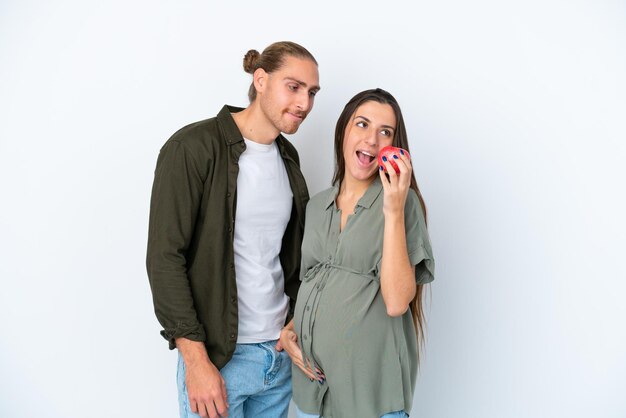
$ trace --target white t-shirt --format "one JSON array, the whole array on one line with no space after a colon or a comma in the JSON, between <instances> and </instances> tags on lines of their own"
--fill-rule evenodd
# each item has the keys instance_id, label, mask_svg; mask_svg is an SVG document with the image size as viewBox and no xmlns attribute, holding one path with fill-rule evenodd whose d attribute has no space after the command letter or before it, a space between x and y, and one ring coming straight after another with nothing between
<instances>
[{"instance_id":1,"label":"white t-shirt","mask_svg":"<svg viewBox=\"0 0 626 418\"><path fill-rule=\"evenodd\" d=\"M246 149L240 157L237 184L237 195L234 240L235 268L238 294L238 310L239 318L237 343L254 343L277 339L284 324L289 307L289 298L284 292L284 276L279 257L283 236L291 215L293 196L284 164L276 144L260 144L244 138Z\"/></svg>"}]
</instances>

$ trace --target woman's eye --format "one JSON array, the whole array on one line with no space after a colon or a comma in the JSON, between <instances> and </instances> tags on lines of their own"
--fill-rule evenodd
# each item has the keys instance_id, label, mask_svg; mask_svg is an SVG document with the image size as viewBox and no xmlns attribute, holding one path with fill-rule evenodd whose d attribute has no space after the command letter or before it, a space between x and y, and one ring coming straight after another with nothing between
<instances>
[{"instance_id":1,"label":"woman's eye","mask_svg":"<svg viewBox=\"0 0 626 418\"><path fill-rule=\"evenodd\" d=\"M366 122L360 121L356 123L356 126L363 128L367 126Z\"/></svg>"},{"instance_id":2,"label":"woman's eye","mask_svg":"<svg viewBox=\"0 0 626 418\"><path fill-rule=\"evenodd\" d=\"M381 133L382 135L387 136L391 136L391 132L388 130L382 130Z\"/></svg>"}]
</instances>

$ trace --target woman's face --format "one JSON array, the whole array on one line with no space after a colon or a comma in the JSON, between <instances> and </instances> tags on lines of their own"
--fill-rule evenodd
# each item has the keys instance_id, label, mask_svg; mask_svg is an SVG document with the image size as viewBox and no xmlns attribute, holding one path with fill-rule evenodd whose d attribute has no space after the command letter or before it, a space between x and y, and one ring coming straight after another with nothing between
<instances>
[{"instance_id":1,"label":"woman's face","mask_svg":"<svg viewBox=\"0 0 626 418\"><path fill-rule=\"evenodd\" d=\"M392 144L396 128L396 118L392 107L388 104L384 104L374 101L367 101L357 108L346 126L343 143L343 153L345 161L345 173L344 180L351 180L371 182L379 169L377 161L378 151L384 147Z\"/></svg>"}]
</instances>

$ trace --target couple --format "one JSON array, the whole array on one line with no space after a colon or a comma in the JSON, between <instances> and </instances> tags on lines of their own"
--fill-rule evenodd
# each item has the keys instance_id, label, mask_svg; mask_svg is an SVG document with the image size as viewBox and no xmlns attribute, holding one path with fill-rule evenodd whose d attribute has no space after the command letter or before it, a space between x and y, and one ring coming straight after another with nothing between
<instances>
[{"instance_id":1,"label":"couple","mask_svg":"<svg viewBox=\"0 0 626 418\"><path fill-rule=\"evenodd\" d=\"M225 106L216 117L189 125L176 132L161 149L156 166L150 209L147 266L156 314L171 349L178 348L178 386L181 417L238 417L271 418L286 417L292 393L299 417L406 417L411 408L424 322L422 305L423 285L433 279L434 264L426 225L425 210L406 151L390 154L400 172L396 174L390 160L377 164L378 151L389 144L408 151L407 135L400 108L391 94L379 89L360 92L348 102L338 120L335 133L335 169L333 187L309 199L296 150L280 133L294 134L312 108L319 87L318 64L308 50L292 42L276 42L260 53L252 49L244 56L244 70L252 75L247 109Z\"/></svg>"}]
</instances>

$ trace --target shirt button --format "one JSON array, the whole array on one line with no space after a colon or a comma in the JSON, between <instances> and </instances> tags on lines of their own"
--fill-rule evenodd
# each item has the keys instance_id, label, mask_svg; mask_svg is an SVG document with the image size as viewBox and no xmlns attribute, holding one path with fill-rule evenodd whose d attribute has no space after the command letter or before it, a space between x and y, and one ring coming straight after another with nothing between
<instances>
[{"instance_id":1,"label":"shirt button","mask_svg":"<svg viewBox=\"0 0 626 418\"><path fill-rule=\"evenodd\" d=\"M307 306L306 309L308 311L310 311L310 306Z\"/></svg>"},{"instance_id":2,"label":"shirt button","mask_svg":"<svg viewBox=\"0 0 626 418\"><path fill-rule=\"evenodd\" d=\"M238 300L237 299L236 297L231 297L231 302L234 303Z\"/></svg>"},{"instance_id":3,"label":"shirt button","mask_svg":"<svg viewBox=\"0 0 626 418\"><path fill-rule=\"evenodd\" d=\"M231 339L235 339L236 337L237 336L233 333L231 333L230 336Z\"/></svg>"},{"instance_id":4,"label":"shirt button","mask_svg":"<svg viewBox=\"0 0 626 418\"><path fill-rule=\"evenodd\" d=\"M328 258L328 260L332 260L332 255L329 255Z\"/></svg>"},{"instance_id":5,"label":"shirt button","mask_svg":"<svg viewBox=\"0 0 626 418\"><path fill-rule=\"evenodd\" d=\"M303 335L303 340L307 340L307 335Z\"/></svg>"},{"instance_id":6,"label":"shirt button","mask_svg":"<svg viewBox=\"0 0 626 418\"><path fill-rule=\"evenodd\" d=\"M229 193L228 192L226 196L229 197L232 195Z\"/></svg>"},{"instance_id":7,"label":"shirt button","mask_svg":"<svg viewBox=\"0 0 626 418\"><path fill-rule=\"evenodd\" d=\"M228 232L232 232L232 228L230 226L228 229Z\"/></svg>"}]
</instances>

